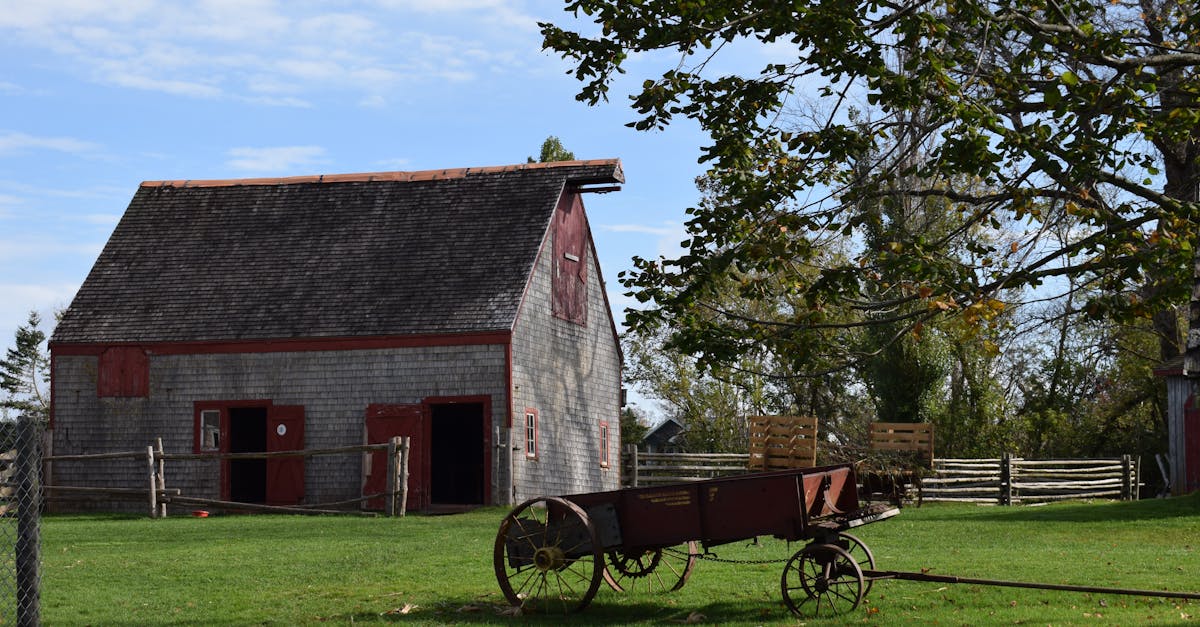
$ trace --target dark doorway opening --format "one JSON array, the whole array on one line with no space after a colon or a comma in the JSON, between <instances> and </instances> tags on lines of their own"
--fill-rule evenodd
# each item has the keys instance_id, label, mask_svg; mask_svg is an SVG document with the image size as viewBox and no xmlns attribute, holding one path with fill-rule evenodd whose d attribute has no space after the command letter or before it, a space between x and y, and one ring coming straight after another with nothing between
<instances>
[{"instance_id":1,"label":"dark doorway opening","mask_svg":"<svg viewBox=\"0 0 1200 627\"><path fill-rule=\"evenodd\" d=\"M235 408L229 408L229 453L260 453L267 451L267 427L268 407ZM229 461L229 474L230 500L237 502L252 503L265 503L266 497L267 459L234 459Z\"/></svg>"},{"instance_id":2,"label":"dark doorway opening","mask_svg":"<svg viewBox=\"0 0 1200 627\"><path fill-rule=\"evenodd\" d=\"M483 504L485 491L485 444L487 440L484 422L484 405L480 403L451 403L430 405L431 432L430 436L431 478L431 501L436 504Z\"/></svg>"}]
</instances>

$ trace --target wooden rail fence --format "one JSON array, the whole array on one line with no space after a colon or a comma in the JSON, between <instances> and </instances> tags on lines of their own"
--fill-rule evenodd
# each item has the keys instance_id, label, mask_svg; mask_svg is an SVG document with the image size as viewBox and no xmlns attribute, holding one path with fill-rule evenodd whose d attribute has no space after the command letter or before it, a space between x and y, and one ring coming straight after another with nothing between
<instances>
[{"instance_id":1,"label":"wooden rail fence","mask_svg":"<svg viewBox=\"0 0 1200 627\"><path fill-rule=\"evenodd\" d=\"M128 459L137 464L140 459L144 465L147 484L143 487L104 487L43 485L47 498L55 500L69 500L78 496L99 495L114 498L147 499L151 518L167 517L167 503L192 506L207 506L242 511L312 514L375 514L368 512L332 508L383 498L386 516L405 516L407 508L410 439L406 437L395 437L386 443L322 449L244 453L165 453L161 438L143 451L112 452L108 453L46 456L43 461L50 463L73 463ZM186 496L177 488L168 488L166 484L166 461L239 460L371 453L377 451L386 451L387 461L386 487L384 492L332 503L318 503L296 506L278 506Z\"/></svg>"},{"instance_id":2,"label":"wooden rail fence","mask_svg":"<svg viewBox=\"0 0 1200 627\"><path fill-rule=\"evenodd\" d=\"M933 474L922 479L922 498L926 501L947 501L993 503L1004 505L1037 503L1086 498L1117 498L1121 500L1136 500L1140 481L1140 459L1125 455L1120 458L1088 459L1029 460L1006 455L999 458L983 459L939 459L934 462Z\"/></svg>"},{"instance_id":3,"label":"wooden rail fence","mask_svg":"<svg viewBox=\"0 0 1200 627\"><path fill-rule=\"evenodd\" d=\"M635 445L628 445L622 457L623 470L622 481L626 487L649 486L700 480L721 476L746 473L749 460L749 454L649 453L638 451Z\"/></svg>"},{"instance_id":4,"label":"wooden rail fence","mask_svg":"<svg viewBox=\"0 0 1200 627\"><path fill-rule=\"evenodd\" d=\"M1125 455L1120 458L1093 459L1028 460L1007 455L989 459L935 459L932 471L921 479L920 496L923 501L946 501L992 503L1004 505L1042 503L1069 499L1100 498L1136 500L1140 483L1140 459ZM648 486L699 480L748 472L749 454L644 453L631 446L626 447L622 457L622 483L625 487Z\"/></svg>"}]
</instances>

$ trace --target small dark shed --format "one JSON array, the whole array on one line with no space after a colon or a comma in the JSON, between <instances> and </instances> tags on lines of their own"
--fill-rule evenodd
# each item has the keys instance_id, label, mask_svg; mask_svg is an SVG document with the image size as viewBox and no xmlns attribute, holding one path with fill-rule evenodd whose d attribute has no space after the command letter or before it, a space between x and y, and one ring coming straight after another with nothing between
<instances>
[{"instance_id":1,"label":"small dark shed","mask_svg":"<svg viewBox=\"0 0 1200 627\"><path fill-rule=\"evenodd\" d=\"M647 453L656 453L677 452L680 447L676 440L679 435L684 431L683 425L676 420L668 417L649 430L642 439L641 444Z\"/></svg>"},{"instance_id":2,"label":"small dark shed","mask_svg":"<svg viewBox=\"0 0 1200 627\"><path fill-rule=\"evenodd\" d=\"M619 160L600 160L445 170L218 181L151 181L142 184L52 337L52 449L54 455L140 450L161 436L167 452L221 453L330 448L385 441L395 434L412 436L410 509L441 503L507 504L535 495L617 488L621 354L582 200L584 194L624 182ZM381 469L367 457L344 455L298 459L171 462L170 481L187 495L271 504L323 503L356 498L383 485ZM56 463L47 481L56 485L139 487L146 481L139 468L101 463Z\"/></svg>"}]
</instances>

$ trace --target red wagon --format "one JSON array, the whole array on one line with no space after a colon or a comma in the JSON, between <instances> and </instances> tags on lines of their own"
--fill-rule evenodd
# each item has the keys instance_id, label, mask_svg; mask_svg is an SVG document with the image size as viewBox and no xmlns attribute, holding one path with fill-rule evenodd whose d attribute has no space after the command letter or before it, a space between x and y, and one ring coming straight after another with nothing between
<instances>
[{"instance_id":1,"label":"red wagon","mask_svg":"<svg viewBox=\"0 0 1200 627\"><path fill-rule=\"evenodd\" d=\"M604 580L617 591L632 587L666 591L684 586L699 555L697 546L710 547L766 535L789 541L807 540L807 544L788 559L780 580L783 600L794 614L837 615L854 610L875 580L893 579L1200 600L1200 593L1008 581L875 569L875 561L868 547L845 530L896 515L899 510L884 504L859 507L856 476L850 464L745 475L675 485L532 499L517 507L502 521L494 549L494 567L499 584L510 604L523 608L568 612L586 608Z\"/></svg>"},{"instance_id":2,"label":"red wagon","mask_svg":"<svg viewBox=\"0 0 1200 627\"><path fill-rule=\"evenodd\" d=\"M532 499L516 507L501 523L494 550L494 566L499 585L510 603L521 608L569 612L587 607L603 581L618 591L632 587L667 591L684 586L699 554L698 544L706 548L766 535L789 541L809 541L788 560L780 580L783 599L791 611L836 614L854 609L871 585L863 573L874 570L874 560L867 546L845 530L895 515L899 510L887 505L859 506L855 473L849 464L744 475L681 484Z\"/></svg>"}]
</instances>

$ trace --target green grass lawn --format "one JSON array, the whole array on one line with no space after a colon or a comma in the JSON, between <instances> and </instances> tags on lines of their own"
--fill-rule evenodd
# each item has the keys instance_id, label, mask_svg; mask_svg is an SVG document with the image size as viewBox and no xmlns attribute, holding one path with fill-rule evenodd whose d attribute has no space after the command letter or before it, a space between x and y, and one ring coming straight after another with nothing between
<instances>
[{"instance_id":1,"label":"green grass lawn","mask_svg":"<svg viewBox=\"0 0 1200 627\"><path fill-rule=\"evenodd\" d=\"M492 544L505 510L492 508L454 516L411 516L404 519L270 516L177 517L164 520L116 517L52 516L43 520L43 621L49 625L164 624L304 624L322 622L561 624L564 617L508 616L492 571ZM1009 508L944 505L906 508L898 517L854 530L873 549L880 569L1041 582L1200 592L1200 494L1185 498L1124 503L1077 503ZM1173 624L1200 621L1200 601L882 580L854 613L835 620L806 620L806 624L878 623L883 624ZM780 563L734 564L700 561L684 589L671 594L616 593L603 586L587 610L568 619L574 624L679 624L688 620L733 625L798 624L784 608L779 591ZM784 560L801 546L765 539L757 546L730 545L714 548L717 558L738 560Z\"/></svg>"}]
</instances>

